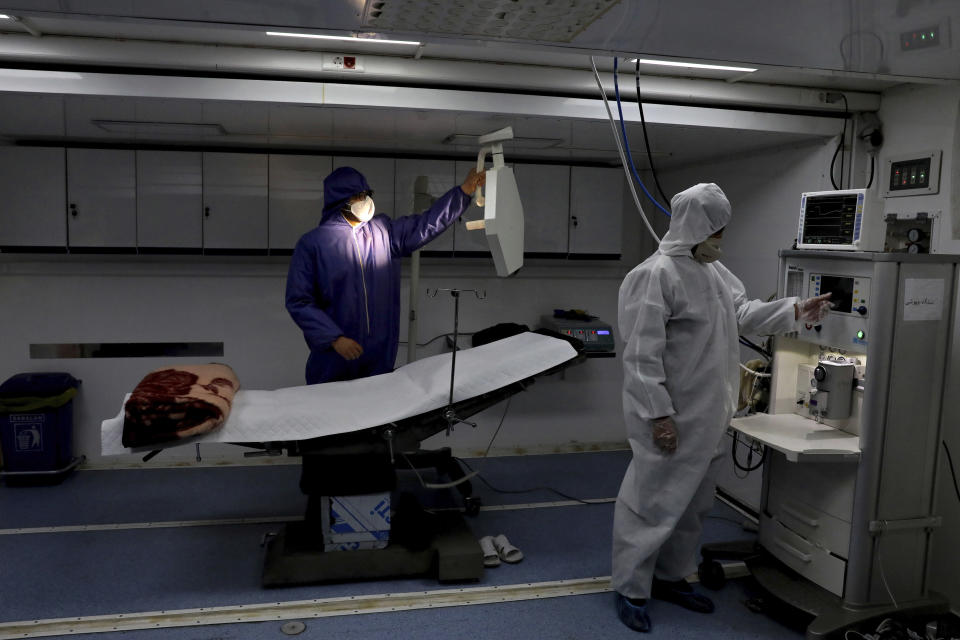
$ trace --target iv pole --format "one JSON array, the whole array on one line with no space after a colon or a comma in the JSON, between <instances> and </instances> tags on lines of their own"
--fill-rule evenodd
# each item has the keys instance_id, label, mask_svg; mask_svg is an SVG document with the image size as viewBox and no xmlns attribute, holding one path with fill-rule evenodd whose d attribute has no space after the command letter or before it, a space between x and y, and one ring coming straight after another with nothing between
<instances>
[{"instance_id":1,"label":"iv pole","mask_svg":"<svg viewBox=\"0 0 960 640\"><path fill-rule=\"evenodd\" d=\"M474 289L458 289L454 288L444 289L427 290L427 294L432 297L436 297L441 291L448 291L454 299L454 325L450 385L448 404L442 415L448 424L447 436L456 424L463 423L476 428L476 423L459 418L453 408L456 359L458 344L459 302L461 293L473 293L477 299L485 299L486 295L485 291L478 291Z\"/></svg>"}]
</instances>

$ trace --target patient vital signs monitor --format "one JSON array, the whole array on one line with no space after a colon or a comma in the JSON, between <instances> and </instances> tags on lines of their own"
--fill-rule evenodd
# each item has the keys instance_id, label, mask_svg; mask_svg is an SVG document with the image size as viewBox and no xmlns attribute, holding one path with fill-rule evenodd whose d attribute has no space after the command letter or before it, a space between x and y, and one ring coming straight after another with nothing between
<instances>
[{"instance_id":1,"label":"patient vital signs monitor","mask_svg":"<svg viewBox=\"0 0 960 640\"><path fill-rule=\"evenodd\" d=\"M883 247L882 219L879 204L865 188L829 191L808 192L801 195L797 249L880 251Z\"/></svg>"}]
</instances>

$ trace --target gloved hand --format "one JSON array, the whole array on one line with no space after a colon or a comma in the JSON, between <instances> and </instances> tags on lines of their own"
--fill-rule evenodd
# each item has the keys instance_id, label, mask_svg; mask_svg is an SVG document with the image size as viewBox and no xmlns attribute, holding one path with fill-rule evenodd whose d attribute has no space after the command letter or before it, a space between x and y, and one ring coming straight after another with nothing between
<instances>
[{"instance_id":1,"label":"gloved hand","mask_svg":"<svg viewBox=\"0 0 960 640\"><path fill-rule=\"evenodd\" d=\"M823 319L832 307L831 303L828 300L832 294L828 293L823 295L802 300L795 304L795 318L803 321L808 324L817 324Z\"/></svg>"},{"instance_id":2,"label":"gloved hand","mask_svg":"<svg viewBox=\"0 0 960 640\"><path fill-rule=\"evenodd\" d=\"M653 439L656 446L665 454L672 454L676 450L678 442L678 435L675 423L671 417L656 418L652 423L653 431Z\"/></svg>"}]
</instances>

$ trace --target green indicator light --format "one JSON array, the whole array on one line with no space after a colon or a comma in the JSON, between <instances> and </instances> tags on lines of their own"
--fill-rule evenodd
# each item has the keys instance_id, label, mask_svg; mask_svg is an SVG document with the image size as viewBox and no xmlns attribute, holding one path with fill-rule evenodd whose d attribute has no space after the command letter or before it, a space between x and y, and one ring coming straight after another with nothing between
<instances>
[{"instance_id":1,"label":"green indicator light","mask_svg":"<svg viewBox=\"0 0 960 640\"><path fill-rule=\"evenodd\" d=\"M924 35L921 35L921 39L924 40L926 39L926 34L922 34Z\"/></svg>"},{"instance_id":2,"label":"green indicator light","mask_svg":"<svg viewBox=\"0 0 960 640\"><path fill-rule=\"evenodd\" d=\"M863 339L865 335L864 331L861 330L857 332L857 338L861 340Z\"/></svg>"}]
</instances>

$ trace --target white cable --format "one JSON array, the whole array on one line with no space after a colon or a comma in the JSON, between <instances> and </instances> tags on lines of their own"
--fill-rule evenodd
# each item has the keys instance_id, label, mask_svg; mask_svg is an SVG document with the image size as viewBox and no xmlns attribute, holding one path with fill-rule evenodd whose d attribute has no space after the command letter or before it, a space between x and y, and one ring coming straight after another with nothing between
<instances>
[{"instance_id":1,"label":"white cable","mask_svg":"<svg viewBox=\"0 0 960 640\"><path fill-rule=\"evenodd\" d=\"M617 129L605 92L599 73L595 64L594 57L590 55L590 60L596 81L607 112L611 128L628 184L636 206L649 232L659 245L660 238L656 233L646 216L638 196L629 167L628 162L620 138L620 134Z\"/></svg>"},{"instance_id":2,"label":"white cable","mask_svg":"<svg viewBox=\"0 0 960 640\"><path fill-rule=\"evenodd\" d=\"M882 581L889 596L895 608L899 610L899 606L893 595L885 575L880 552L880 545L881 539L879 535L876 539L875 550L877 561L880 571Z\"/></svg>"},{"instance_id":3,"label":"white cable","mask_svg":"<svg viewBox=\"0 0 960 640\"><path fill-rule=\"evenodd\" d=\"M769 373L764 373L752 370L747 367L742 363L738 363L740 367L746 372L755 376L759 378L768 378L773 376Z\"/></svg>"},{"instance_id":4,"label":"white cable","mask_svg":"<svg viewBox=\"0 0 960 640\"><path fill-rule=\"evenodd\" d=\"M431 483L425 482L423 478L404 452L400 452L407 462L409 468L413 470L422 486L429 489L441 489L452 488L464 483L477 476L482 468L478 466L477 470L470 472L460 479L445 483ZM493 443L502 426L509 409L512 398L510 395L507 400L500 422L485 451L481 459L481 464L486 460Z\"/></svg>"}]
</instances>

